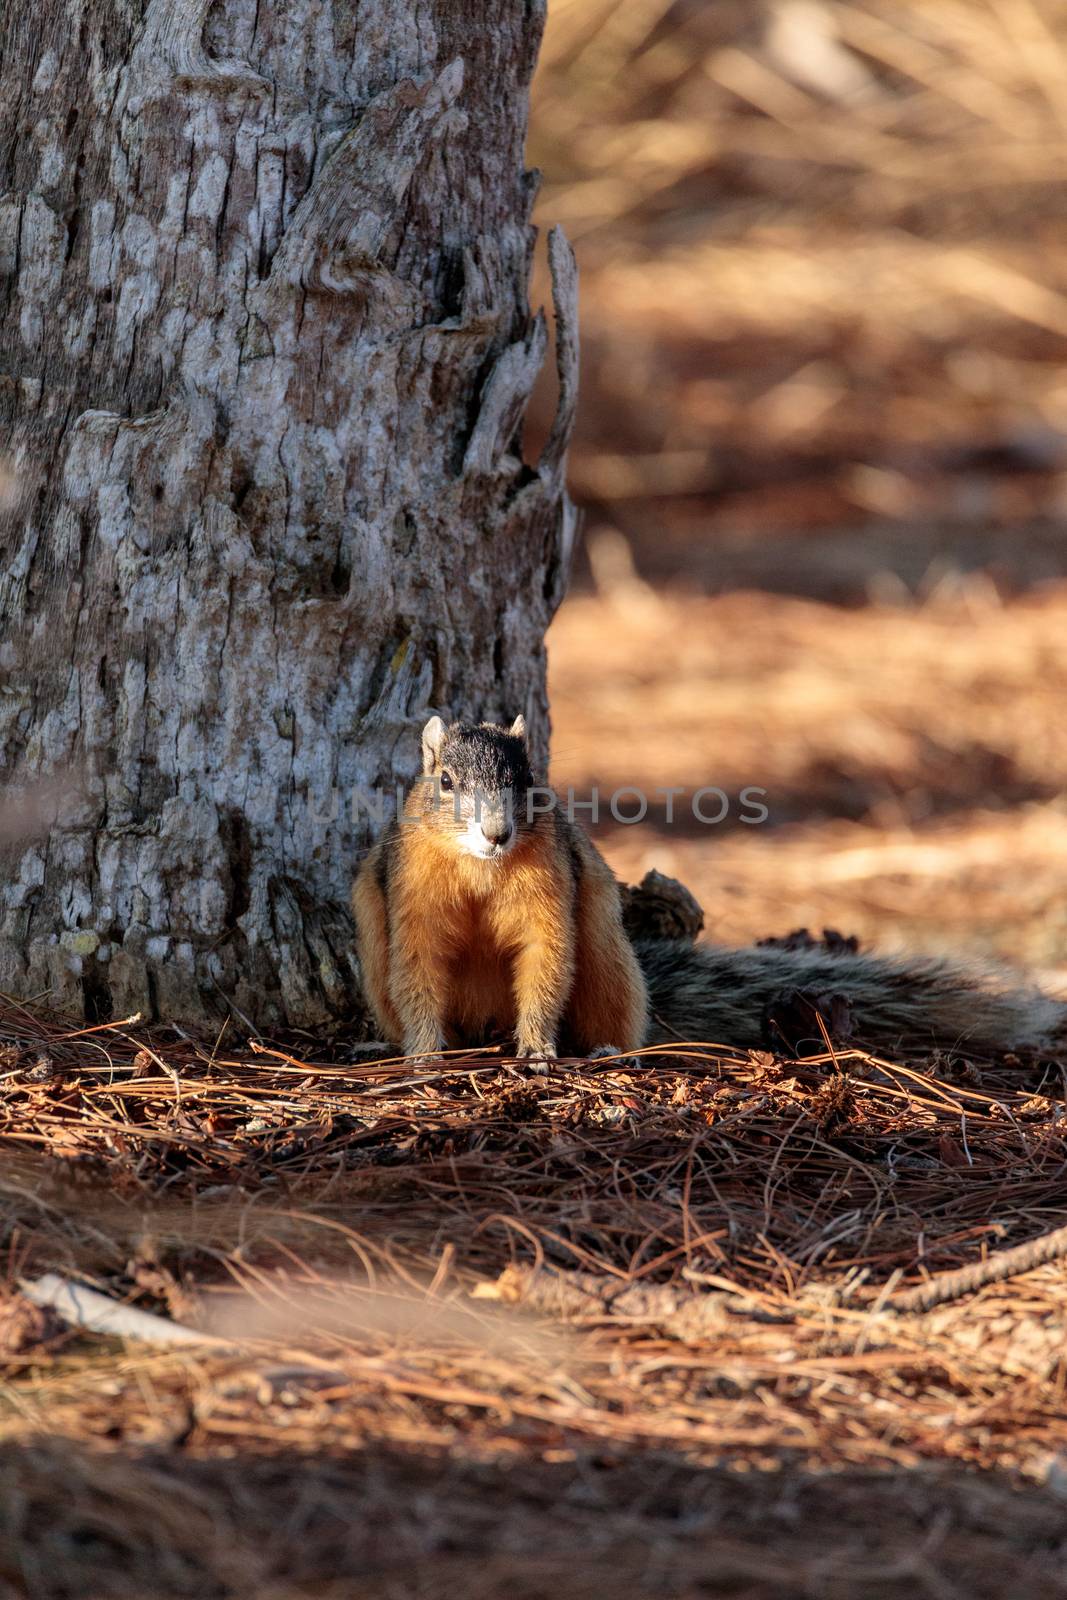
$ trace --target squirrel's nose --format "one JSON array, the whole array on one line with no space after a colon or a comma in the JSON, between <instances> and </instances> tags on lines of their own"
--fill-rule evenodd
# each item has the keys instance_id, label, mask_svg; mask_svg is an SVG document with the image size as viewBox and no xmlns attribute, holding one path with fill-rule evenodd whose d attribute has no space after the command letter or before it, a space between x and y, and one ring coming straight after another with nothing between
<instances>
[{"instance_id":1,"label":"squirrel's nose","mask_svg":"<svg viewBox=\"0 0 1067 1600\"><path fill-rule=\"evenodd\" d=\"M495 846L504 846L510 841L514 830L512 824L505 820L487 822L483 826L483 831L487 840Z\"/></svg>"}]
</instances>

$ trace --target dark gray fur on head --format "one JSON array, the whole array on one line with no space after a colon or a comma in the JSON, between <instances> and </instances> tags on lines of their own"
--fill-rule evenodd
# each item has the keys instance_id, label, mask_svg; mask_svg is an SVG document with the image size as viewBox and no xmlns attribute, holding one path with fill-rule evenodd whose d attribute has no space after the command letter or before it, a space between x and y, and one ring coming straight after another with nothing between
<instances>
[{"instance_id":1,"label":"dark gray fur on head","mask_svg":"<svg viewBox=\"0 0 1067 1600\"><path fill-rule=\"evenodd\" d=\"M460 788L491 796L507 792L522 795L535 784L523 735L489 723L475 724L458 722L447 727L440 751L439 768L449 772Z\"/></svg>"}]
</instances>

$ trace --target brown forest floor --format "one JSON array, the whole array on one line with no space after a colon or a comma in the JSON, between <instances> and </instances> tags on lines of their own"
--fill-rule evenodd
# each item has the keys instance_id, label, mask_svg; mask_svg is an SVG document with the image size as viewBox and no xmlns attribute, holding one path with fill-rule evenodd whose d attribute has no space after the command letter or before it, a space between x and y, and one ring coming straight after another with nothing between
<instances>
[{"instance_id":1,"label":"brown forest floor","mask_svg":"<svg viewBox=\"0 0 1067 1600\"><path fill-rule=\"evenodd\" d=\"M12 1006L0 1014L0 1177L7 1285L0 1321L0 1594L16 1596L448 1596L859 1597L1067 1595L1067 1421L1064 1416L1067 1265L1053 1264L921 1315L894 1309L901 1288L1060 1226L1067 1145L1064 1062L845 1056L804 1061L695 1052L682 1062L647 1056L634 1069L564 1063L545 1078L498 1059L466 1059L436 1073L345 1063L345 1039L265 1041L272 1054L130 1026L76 1034ZM850 613L767 597L660 599L635 589L570 602L551 636L559 767L574 783L758 783L770 790L771 825L752 829L617 828L604 842L625 875L658 863L700 891L716 935L745 938L810 922L1064 965L1060 886L1067 843L1053 730L1065 661L1063 592L1002 607L972 594L915 611ZM50 1271L230 1342L175 1351L70 1331L28 1305L17 1286Z\"/></svg>"},{"instance_id":2,"label":"brown forest floor","mask_svg":"<svg viewBox=\"0 0 1067 1600\"><path fill-rule=\"evenodd\" d=\"M913 1061L909 1068L858 1055L798 1062L707 1054L624 1069L563 1064L545 1078L501 1062L471 1059L434 1074L278 1056L196 1048L161 1029L151 1040L114 1028L70 1038L11 1008L0 1136L9 1287L1 1319L6 1380L0 1411L0 1592L34 1596L470 1595L839 1596L1067 1594L1063 1368L1067 1268L1056 1264L921 1315L894 1310L897 1285L1039 1235L1062 1220L1067 1129L1059 1064ZM28 1305L15 1286L48 1270L231 1342L175 1352L70 1332Z\"/></svg>"}]
</instances>

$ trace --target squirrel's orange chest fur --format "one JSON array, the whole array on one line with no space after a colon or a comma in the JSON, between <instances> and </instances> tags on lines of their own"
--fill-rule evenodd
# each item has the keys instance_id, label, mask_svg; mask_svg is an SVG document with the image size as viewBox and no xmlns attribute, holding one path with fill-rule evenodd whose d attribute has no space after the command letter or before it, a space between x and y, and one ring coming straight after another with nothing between
<instances>
[{"instance_id":1,"label":"squirrel's orange chest fur","mask_svg":"<svg viewBox=\"0 0 1067 1600\"><path fill-rule=\"evenodd\" d=\"M416 826L408 836L394 887L396 937L439 950L437 986L439 1014L450 1042L482 1041L494 1033L513 1034L518 1012L516 961L520 950L529 943L531 926L539 928L541 937L565 947L570 938L569 916L565 911L559 864L549 840L536 833L523 840L513 853L499 861L484 861L458 852L451 841Z\"/></svg>"},{"instance_id":2,"label":"squirrel's orange chest fur","mask_svg":"<svg viewBox=\"0 0 1067 1600\"><path fill-rule=\"evenodd\" d=\"M502 939L484 901L471 901L458 922L446 965L446 980L442 1008L444 1026L449 1037L459 1042L487 1039L497 1033L513 1034L517 1009L513 983L514 949Z\"/></svg>"}]
</instances>

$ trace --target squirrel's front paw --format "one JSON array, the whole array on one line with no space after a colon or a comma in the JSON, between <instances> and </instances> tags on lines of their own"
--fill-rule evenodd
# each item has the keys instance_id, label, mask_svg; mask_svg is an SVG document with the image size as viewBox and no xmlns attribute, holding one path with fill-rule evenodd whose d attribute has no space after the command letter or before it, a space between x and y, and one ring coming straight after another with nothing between
<instances>
[{"instance_id":1,"label":"squirrel's front paw","mask_svg":"<svg viewBox=\"0 0 1067 1600\"><path fill-rule=\"evenodd\" d=\"M516 1053L518 1057L527 1059L534 1072L544 1073L549 1070L549 1066L557 1057L556 1047L552 1040L520 1035L516 1042Z\"/></svg>"}]
</instances>

